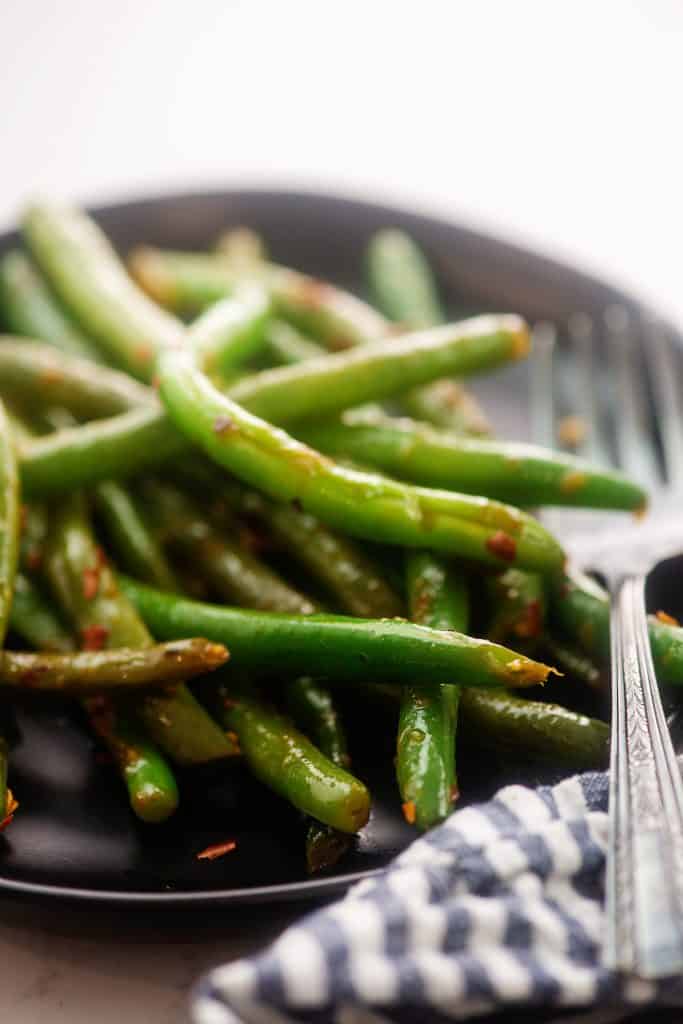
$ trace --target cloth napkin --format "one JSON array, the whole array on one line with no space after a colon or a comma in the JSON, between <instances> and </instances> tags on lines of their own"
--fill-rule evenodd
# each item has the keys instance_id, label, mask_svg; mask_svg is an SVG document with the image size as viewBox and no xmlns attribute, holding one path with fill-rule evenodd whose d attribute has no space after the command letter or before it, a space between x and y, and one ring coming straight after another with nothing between
<instances>
[{"instance_id":1,"label":"cloth napkin","mask_svg":"<svg viewBox=\"0 0 683 1024\"><path fill-rule=\"evenodd\" d=\"M194 1024L286 1024L378 1024L378 1020L414 1024L417 1020L462 1019L514 1006L583 1006L595 1004L660 1002L683 1007L683 978L654 983L612 973L599 965L604 923L604 869L607 829L607 775L590 772L538 790L515 785L501 789L491 801L455 812L444 824L415 841L384 873L356 884L343 899L300 920L260 955L214 969L198 985L193 1002Z\"/></svg>"}]
</instances>

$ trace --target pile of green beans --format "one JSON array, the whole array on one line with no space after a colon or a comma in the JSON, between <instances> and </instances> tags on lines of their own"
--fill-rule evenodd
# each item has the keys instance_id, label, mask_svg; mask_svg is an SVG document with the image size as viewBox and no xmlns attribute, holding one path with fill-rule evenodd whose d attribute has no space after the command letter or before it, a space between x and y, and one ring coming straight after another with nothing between
<instances>
[{"instance_id":1,"label":"pile of green beans","mask_svg":"<svg viewBox=\"0 0 683 1024\"><path fill-rule=\"evenodd\" d=\"M391 228L370 240L365 267L378 309L334 285L268 261L265 242L247 228L226 233L212 252L168 252L139 245L126 267L92 218L69 207L36 203L23 219L24 246L0 258L0 697L6 704L47 693L78 704L98 744L105 746L133 813L148 826L167 820L181 801L173 768L215 762L228 775L241 760L258 780L297 810L308 871L328 870L349 850L372 813L369 786L356 774L353 720L373 699L397 736L396 799L408 821L425 830L447 817L460 793L467 799L467 745L572 771L605 764L609 726L551 700L558 668L589 695L600 687L608 648L608 608L605 594L567 569L561 545L528 509L553 504L627 510L643 509L647 495L629 478L541 448L490 439L485 415L463 385L463 379L526 357L531 335L523 319L509 312L448 323L428 259L414 240ZM668 683L683 684L683 630L654 618L650 626L656 665ZM14 816L11 739L0 733L0 829Z\"/></svg>"}]
</instances>

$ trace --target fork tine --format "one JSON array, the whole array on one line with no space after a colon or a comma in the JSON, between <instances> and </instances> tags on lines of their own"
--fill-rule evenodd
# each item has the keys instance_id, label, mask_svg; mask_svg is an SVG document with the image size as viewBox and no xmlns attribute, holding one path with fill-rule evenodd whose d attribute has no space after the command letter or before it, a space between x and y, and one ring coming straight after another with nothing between
<instances>
[{"instance_id":1,"label":"fork tine","mask_svg":"<svg viewBox=\"0 0 683 1024\"><path fill-rule=\"evenodd\" d=\"M661 482L655 468L659 464L652 440L653 432L646 407L644 389L639 380L639 371L634 333L628 312L623 306L611 306L605 312L608 348L608 360L613 380L615 405L613 412L618 461L621 468L645 486L650 488L660 486Z\"/></svg>"},{"instance_id":2,"label":"fork tine","mask_svg":"<svg viewBox=\"0 0 683 1024\"><path fill-rule=\"evenodd\" d=\"M531 428L532 438L535 443L551 448L555 448L555 410L553 380L553 365L557 333L555 325L549 322L539 322L534 326L532 334L531 389Z\"/></svg>"},{"instance_id":3,"label":"fork tine","mask_svg":"<svg viewBox=\"0 0 683 1024\"><path fill-rule=\"evenodd\" d=\"M676 494L683 490L683 404L680 393L680 374L679 365L672 345L661 322L653 319L645 320L643 327L647 341L645 349L648 366L653 383L656 403L660 419L660 429L664 461L664 470L667 484Z\"/></svg>"},{"instance_id":4,"label":"fork tine","mask_svg":"<svg viewBox=\"0 0 683 1024\"><path fill-rule=\"evenodd\" d=\"M598 408L598 388L595 383L598 378L598 368L595 356L595 337L593 320L586 314L576 313L570 317L567 325L570 355L577 368L577 374L575 403L584 426L584 439L577 449L578 454L599 465L607 466L611 463L609 442L606 437Z\"/></svg>"}]
</instances>

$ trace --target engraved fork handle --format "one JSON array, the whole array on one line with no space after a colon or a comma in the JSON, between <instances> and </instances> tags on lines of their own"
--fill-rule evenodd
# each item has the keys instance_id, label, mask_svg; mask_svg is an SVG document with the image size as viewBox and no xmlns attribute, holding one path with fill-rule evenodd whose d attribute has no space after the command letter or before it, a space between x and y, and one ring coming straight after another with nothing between
<instances>
[{"instance_id":1,"label":"engraved fork handle","mask_svg":"<svg viewBox=\"0 0 683 1024\"><path fill-rule=\"evenodd\" d=\"M661 703L650 648L644 598L645 576L632 575L609 580L612 600L611 639L612 733L611 747L606 896L606 938L604 956L606 966L652 979L683 973L683 786Z\"/></svg>"}]
</instances>

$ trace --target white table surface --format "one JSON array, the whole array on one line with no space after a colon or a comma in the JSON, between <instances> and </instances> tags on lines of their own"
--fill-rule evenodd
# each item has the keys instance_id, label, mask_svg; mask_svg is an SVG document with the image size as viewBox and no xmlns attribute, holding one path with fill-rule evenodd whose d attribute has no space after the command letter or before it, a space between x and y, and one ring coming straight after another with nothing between
<instances>
[{"instance_id":1,"label":"white table surface","mask_svg":"<svg viewBox=\"0 0 683 1024\"><path fill-rule=\"evenodd\" d=\"M365 195L448 215L574 261L634 289L683 323L681 98L683 81L683 6L676 0L576 0L569 2L423 0L418 4L360 0L331 3L266 0L89 0L5 0L0 6L0 227L12 225L25 198L38 194L96 202L189 187L286 184ZM254 948L280 929L292 909L225 912L174 923L157 915L143 923L122 912L73 912L57 905L38 907L0 900L0 1019L19 1024L120 1024L173 1024L184 1020L187 986L204 967Z\"/></svg>"}]
</instances>

